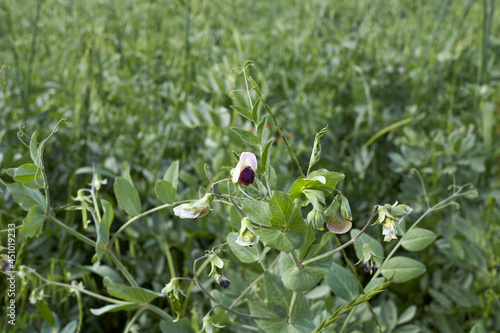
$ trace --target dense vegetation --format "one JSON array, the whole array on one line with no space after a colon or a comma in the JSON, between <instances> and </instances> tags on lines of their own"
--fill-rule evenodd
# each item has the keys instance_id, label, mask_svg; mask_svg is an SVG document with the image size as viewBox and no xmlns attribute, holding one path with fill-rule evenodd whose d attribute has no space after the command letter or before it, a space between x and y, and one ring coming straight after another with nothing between
<instances>
[{"instance_id":1,"label":"dense vegetation","mask_svg":"<svg viewBox=\"0 0 500 333\"><path fill-rule=\"evenodd\" d=\"M180 220L169 207L147 215L120 231L109 254L100 254L100 267L95 260L96 250L67 230L67 226L95 242L97 224L81 218L84 201L77 201L78 191L95 184L94 173L107 180L99 191L99 199L105 199L112 211L111 238L134 213L117 205L116 183L122 180L132 183L140 196L142 213L160 205L156 183L179 161L176 201L199 199L210 184L227 177L237 161L233 154L255 149L231 128L257 131L253 123L230 107L234 104L250 108L242 65L259 87L263 99L273 110L277 122L269 121L261 136L273 142L269 149L274 187L288 193L300 173L284 144L285 138L305 171L317 132L328 126L321 140L321 159L316 166L346 174L337 188L349 198L355 229L363 228L374 205L398 201L414 208L399 232L401 236L428 208L447 198L461 187L469 195L457 199L457 203L428 214L418 226L436 233L438 239L418 253L401 249L401 255L420 262L427 268L424 274L403 283L393 283L384 291L327 326L331 332L467 332L500 331L500 167L500 65L500 10L494 0L474 1L252 1L136 1L5 0L0 3L0 233L0 255L7 252L8 224L16 224L17 313L15 330L26 332L49 331L53 327L70 332L81 326L84 332L123 330L177 332L200 331L203 318L214 304L197 286L181 298L179 322L168 297L156 297L149 307L95 313L110 303L69 287L73 283L97 295L120 298L109 283L133 284L122 272L128 272L139 286L159 294L173 276L193 277L193 261L226 241L227 233L239 231L241 218L236 210L219 202L209 216L195 221ZM46 139L61 118L67 119L43 146L43 168L50 191L50 206L58 222L47 219L39 231L20 230L30 206L20 207L7 187L14 182L15 169L33 160L29 137L36 130L38 140ZM228 247L217 255L228 261L223 271L233 284L224 290L203 272L199 278L226 307L264 270L256 263L244 263ZM351 300L325 281L306 295L315 314L323 318ZM335 262L363 287L370 281L353 246L334 256ZM248 332L264 327L217 307L210 318L229 332ZM0 278L1 330L12 329L5 319L8 281ZM250 292L248 304L266 294L264 285ZM382 244L380 228L372 227L364 234ZM390 253L397 242L383 243L385 256ZM346 243L353 234L338 235L337 242ZM237 308L248 314L246 299ZM185 293L190 281L180 281ZM20 123L26 135L18 137ZM89 207L88 220L96 219ZM166 181L176 182L171 172ZM272 255L264 263L272 265ZM253 103L259 97L252 91Z\"/></svg>"}]
</instances>

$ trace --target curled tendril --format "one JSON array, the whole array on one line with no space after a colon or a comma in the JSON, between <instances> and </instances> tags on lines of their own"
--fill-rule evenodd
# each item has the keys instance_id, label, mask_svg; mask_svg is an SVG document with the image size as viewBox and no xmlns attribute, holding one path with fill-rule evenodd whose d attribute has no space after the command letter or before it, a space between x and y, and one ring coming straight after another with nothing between
<instances>
[{"instance_id":1,"label":"curled tendril","mask_svg":"<svg viewBox=\"0 0 500 333\"><path fill-rule=\"evenodd\" d=\"M29 145L25 143L25 142L22 138L25 136L29 137L31 141L31 137L22 130L25 128L25 124L24 123L20 123L18 126L18 131L17 136L20 141L27 147L29 148Z\"/></svg>"}]
</instances>

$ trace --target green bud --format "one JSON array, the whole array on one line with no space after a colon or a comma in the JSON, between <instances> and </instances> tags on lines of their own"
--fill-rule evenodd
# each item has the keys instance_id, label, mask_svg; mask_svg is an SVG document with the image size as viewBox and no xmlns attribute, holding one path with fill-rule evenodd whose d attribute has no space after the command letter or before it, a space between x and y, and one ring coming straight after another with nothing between
<instances>
[{"instance_id":1,"label":"green bud","mask_svg":"<svg viewBox=\"0 0 500 333\"><path fill-rule=\"evenodd\" d=\"M315 208L314 208L308 213L306 221L308 225L310 225L319 230L323 230L323 226L325 217L324 213L320 211Z\"/></svg>"},{"instance_id":2,"label":"green bud","mask_svg":"<svg viewBox=\"0 0 500 333\"><path fill-rule=\"evenodd\" d=\"M165 286L161 291L165 296L170 296L168 295L173 294L177 300L178 298L179 300L179 293L184 294L179 284L179 279L172 278L170 282L167 284Z\"/></svg>"},{"instance_id":3,"label":"green bud","mask_svg":"<svg viewBox=\"0 0 500 333\"><path fill-rule=\"evenodd\" d=\"M200 218L207 215L213 208L212 201L213 203L213 196L210 192L201 199L195 202L191 203L182 204L174 208L174 214L179 217L185 219L195 219Z\"/></svg>"},{"instance_id":4,"label":"green bud","mask_svg":"<svg viewBox=\"0 0 500 333\"><path fill-rule=\"evenodd\" d=\"M241 246L250 247L257 244L259 241L259 237L255 232L252 225L251 220L247 217L246 217L241 220L241 226L240 230L238 234L238 238L236 239L236 243Z\"/></svg>"}]
</instances>

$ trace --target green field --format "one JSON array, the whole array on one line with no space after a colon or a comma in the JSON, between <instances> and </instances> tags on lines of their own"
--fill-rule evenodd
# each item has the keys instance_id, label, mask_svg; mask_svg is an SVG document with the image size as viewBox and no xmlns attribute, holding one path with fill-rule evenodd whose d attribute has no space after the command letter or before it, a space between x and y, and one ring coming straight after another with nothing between
<instances>
[{"instance_id":1,"label":"green field","mask_svg":"<svg viewBox=\"0 0 500 333\"><path fill-rule=\"evenodd\" d=\"M0 332L201 332L352 332L500 332L500 7L494 0L430 1L358 1L124 0L3 0L0 7L0 271ZM393 204L397 201L414 209L406 219L394 217L396 239L384 243L380 225L373 225L352 245L335 252L334 248L351 240L368 222L375 205ZM318 229L333 216L350 218L344 207L329 215L328 206L345 197L352 212L352 231L340 234ZM241 152L253 152L258 161L253 185L230 183ZM172 208L197 201L207 193L214 194L198 220L181 219ZM236 242L245 214L261 239L253 247L239 247ZM226 290L219 285L222 275L232 282ZM178 287L173 291L163 289L174 278ZM369 252L378 256L363 265ZM318 261L313 256L332 254Z\"/></svg>"}]
</instances>

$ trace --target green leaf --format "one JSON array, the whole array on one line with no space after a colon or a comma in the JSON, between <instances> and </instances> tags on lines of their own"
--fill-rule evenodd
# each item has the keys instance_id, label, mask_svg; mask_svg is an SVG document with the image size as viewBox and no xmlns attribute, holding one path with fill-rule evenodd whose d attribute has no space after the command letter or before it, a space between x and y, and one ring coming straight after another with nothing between
<instances>
[{"instance_id":1,"label":"green leaf","mask_svg":"<svg viewBox=\"0 0 500 333\"><path fill-rule=\"evenodd\" d=\"M418 333L422 331L420 327L418 325L414 325L413 324L409 325L406 325L398 327L394 331L394 333Z\"/></svg>"},{"instance_id":2,"label":"green leaf","mask_svg":"<svg viewBox=\"0 0 500 333\"><path fill-rule=\"evenodd\" d=\"M271 302L267 303L259 302L249 302L249 306L251 314L257 316L273 317L277 320L255 320L258 326L265 332L274 332L295 333L312 332L314 329L312 314L310 307L309 302L305 297L303 293L298 293L296 298L295 311L296 316L294 321L293 319L289 325L286 315L289 310L289 306L284 307ZM292 292L282 294L282 299L286 304L290 304Z\"/></svg>"},{"instance_id":3,"label":"green leaf","mask_svg":"<svg viewBox=\"0 0 500 333\"><path fill-rule=\"evenodd\" d=\"M251 121L254 121L252 111L244 107L235 105L233 105L230 107L242 116ZM255 122L257 122L256 120Z\"/></svg>"},{"instance_id":4,"label":"green leaf","mask_svg":"<svg viewBox=\"0 0 500 333\"><path fill-rule=\"evenodd\" d=\"M397 322L397 308L395 304L392 300L391 301L390 299L385 302L383 307L381 307L381 311L380 316L385 327L388 332L392 332Z\"/></svg>"},{"instance_id":5,"label":"green leaf","mask_svg":"<svg viewBox=\"0 0 500 333\"><path fill-rule=\"evenodd\" d=\"M231 127L230 129L237 134L245 141L253 145L258 146L259 144L257 137L251 132L239 128Z\"/></svg>"},{"instance_id":6,"label":"green leaf","mask_svg":"<svg viewBox=\"0 0 500 333\"><path fill-rule=\"evenodd\" d=\"M36 306L39 312L42 316L45 321L52 327L55 329L55 318L52 312L45 301L44 300L40 300L36 302Z\"/></svg>"},{"instance_id":7,"label":"green leaf","mask_svg":"<svg viewBox=\"0 0 500 333\"><path fill-rule=\"evenodd\" d=\"M256 136L259 143L262 142L263 137L263 133L266 125L267 123L267 117L269 116L265 116L262 121L258 124L257 129L257 134Z\"/></svg>"},{"instance_id":8,"label":"green leaf","mask_svg":"<svg viewBox=\"0 0 500 333\"><path fill-rule=\"evenodd\" d=\"M292 201L289 196L284 193L279 191L275 191L273 195L269 201L269 205L272 216L270 221L271 225L279 227L284 227L289 223L289 219L293 219L295 223L299 224L304 222L300 216L300 208L295 207L294 203Z\"/></svg>"},{"instance_id":9,"label":"green leaf","mask_svg":"<svg viewBox=\"0 0 500 333\"><path fill-rule=\"evenodd\" d=\"M328 126L326 126L316 134L310 159L308 170L312 170L310 169L320 160L321 148L320 142L323 135L327 130Z\"/></svg>"},{"instance_id":10,"label":"green leaf","mask_svg":"<svg viewBox=\"0 0 500 333\"><path fill-rule=\"evenodd\" d=\"M422 250L431 244L436 240L437 236L435 233L430 230L421 228L414 228L409 231L402 237L401 242L402 247L409 251L420 251Z\"/></svg>"},{"instance_id":11,"label":"green leaf","mask_svg":"<svg viewBox=\"0 0 500 333\"><path fill-rule=\"evenodd\" d=\"M305 205L309 202L303 191L307 189L314 190L322 191L326 196L332 193L338 183L343 179L344 179L345 175L340 173L335 172L331 172L325 169L320 169L310 173L307 179L305 178L298 178L292 186L291 191L290 198L293 200L297 199Z\"/></svg>"},{"instance_id":12,"label":"green leaf","mask_svg":"<svg viewBox=\"0 0 500 333\"><path fill-rule=\"evenodd\" d=\"M246 247L236 244L235 241L239 234L232 232L227 235L226 240L232 252L240 262L245 263L252 263L258 261L260 257L260 253L257 246L250 247Z\"/></svg>"},{"instance_id":13,"label":"green leaf","mask_svg":"<svg viewBox=\"0 0 500 333\"><path fill-rule=\"evenodd\" d=\"M102 203L104 213L102 218L101 223L96 225L97 238L96 243L96 253L99 261L101 259L107 250L107 246L109 242L109 232L114 216L114 212L111 203L105 200L101 200L101 205Z\"/></svg>"},{"instance_id":14,"label":"green leaf","mask_svg":"<svg viewBox=\"0 0 500 333\"><path fill-rule=\"evenodd\" d=\"M45 199L39 190L31 189L26 187L22 184L18 183L11 184L7 184L7 188L9 192L13 197L16 202L25 210L28 211L32 206L37 205L45 209L46 204Z\"/></svg>"},{"instance_id":15,"label":"green leaf","mask_svg":"<svg viewBox=\"0 0 500 333\"><path fill-rule=\"evenodd\" d=\"M140 215L141 209L141 204L138 192L130 182L123 177L118 177L115 179L114 188L115 194L119 205L126 213L132 216Z\"/></svg>"},{"instance_id":16,"label":"green leaf","mask_svg":"<svg viewBox=\"0 0 500 333\"><path fill-rule=\"evenodd\" d=\"M269 225L272 215L268 203L259 201L244 200L246 201L242 201L241 206L242 209L252 221L261 224Z\"/></svg>"},{"instance_id":17,"label":"green leaf","mask_svg":"<svg viewBox=\"0 0 500 333\"><path fill-rule=\"evenodd\" d=\"M278 275L267 272L265 272L263 280L263 288L267 303L274 304L278 305L283 308L283 311L288 311L292 294L292 291L286 288L285 287L282 281L282 278Z\"/></svg>"},{"instance_id":18,"label":"green leaf","mask_svg":"<svg viewBox=\"0 0 500 333\"><path fill-rule=\"evenodd\" d=\"M285 287L294 291L308 291L321 281L330 269L332 262L332 257L328 257L311 263L301 268L296 267L291 254L282 254L279 261L280 269ZM319 243L311 245L305 256L299 258L301 262L325 253L331 250L332 246L330 240L333 235L332 233L325 233Z\"/></svg>"},{"instance_id":19,"label":"green leaf","mask_svg":"<svg viewBox=\"0 0 500 333\"><path fill-rule=\"evenodd\" d=\"M177 191L175 187L169 182L163 179L161 180L156 182L155 191L156 194L160 201L161 201L166 204L171 204L175 202L177 194Z\"/></svg>"},{"instance_id":20,"label":"green leaf","mask_svg":"<svg viewBox=\"0 0 500 333\"><path fill-rule=\"evenodd\" d=\"M66 324L62 330L61 329L60 333L76 333L78 329L78 320L75 319Z\"/></svg>"},{"instance_id":21,"label":"green leaf","mask_svg":"<svg viewBox=\"0 0 500 333\"><path fill-rule=\"evenodd\" d=\"M28 237L38 237L41 233L43 229L43 224L46 218L44 209L37 205L35 205L30 208L27 215L23 221L23 225L20 231Z\"/></svg>"},{"instance_id":22,"label":"green leaf","mask_svg":"<svg viewBox=\"0 0 500 333\"><path fill-rule=\"evenodd\" d=\"M110 278L106 277L104 279L104 285L107 289L108 293L112 296L127 301L140 304L147 304L156 298L160 296L160 295L150 290L144 288L136 287L132 287L117 283L113 283Z\"/></svg>"},{"instance_id":23,"label":"green leaf","mask_svg":"<svg viewBox=\"0 0 500 333\"><path fill-rule=\"evenodd\" d=\"M178 187L179 169L179 161L177 160L170 165L165 174L163 178L165 180L169 182L174 188L177 192Z\"/></svg>"},{"instance_id":24,"label":"green leaf","mask_svg":"<svg viewBox=\"0 0 500 333\"><path fill-rule=\"evenodd\" d=\"M478 324L475 324L472 328L469 333L484 333L488 332L486 331L481 323L476 323Z\"/></svg>"},{"instance_id":25,"label":"green leaf","mask_svg":"<svg viewBox=\"0 0 500 333\"><path fill-rule=\"evenodd\" d=\"M131 310L139 308L141 306L138 304L110 304L97 309L91 308L90 310L93 315L98 316L104 314L104 313L113 312L124 310Z\"/></svg>"},{"instance_id":26,"label":"green leaf","mask_svg":"<svg viewBox=\"0 0 500 333\"><path fill-rule=\"evenodd\" d=\"M301 247L304 241L304 235L296 232L292 230L288 230L287 232L283 232L280 230L264 228L260 228L262 229L255 230L258 235L265 246L276 249L283 252L288 253L296 249Z\"/></svg>"},{"instance_id":27,"label":"green leaf","mask_svg":"<svg viewBox=\"0 0 500 333\"><path fill-rule=\"evenodd\" d=\"M42 183L41 178L42 180L42 172L38 169L36 165L32 163L26 163L15 169L14 179L16 182L23 183L27 183L31 182L35 180L35 176L37 179L38 183Z\"/></svg>"},{"instance_id":28,"label":"green leaf","mask_svg":"<svg viewBox=\"0 0 500 333\"><path fill-rule=\"evenodd\" d=\"M270 223L277 228L264 228L256 229L256 233L260 236L264 245L288 253L295 249L299 248L303 245L307 231L307 227L304 223L301 214L300 208L293 208L295 207L294 203L290 200L289 196L284 193L276 190L269 202L269 207L271 215ZM285 227L290 220L289 228L286 232L284 227Z\"/></svg>"},{"instance_id":29,"label":"green leaf","mask_svg":"<svg viewBox=\"0 0 500 333\"><path fill-rule=\"evenodd\" d=\"M404 324L410 322L414 317L416 313L417 309L418 308L414 305L411 305L398 317L397 324L398 325Z\"/></svg>"},{"instance_id":30,"label":"green leaf","mask_svg":"<svg viewBox=\"0 0 500 333\"><path fill-rule=\"evenodd\" d=\"M259 107L261 101L261 97L260 96L254 104L252 110L252 118L254 122L254 123L258 123L259 121L260 116Z\"/></svg>"},{"instance_id":31,"label":"green leaf","mask_svg":"<svg viewBox=\"0 0 500 333\"><path fill-rule=\"evenodd\" d=\"M350 301L358 296L359 292L358 287L352 274L349 270L343 267L336 263L333 263L330 270L326 275L325 280L332 291L339 297L347 301Z\"/></svg>"},{"instance_id":32,"label":"green leaf","mask_svg":"<svg viewBox=\"0 0 500 333\"><path fill-rule=\"evenodd\" d=\"M32 133L30 143L29 142L30 151L30 156L34 164L38 166L41 166L41 159L40 161L41 155L39 158L38 153L38 145L36 142L37 136L37 132L36 130Z\"/></svg>"},{"instance_id":33,"label":"green leaf","mask_svg":"<svg viewBox=\"0 0 500 333\"><path fill-rule=\"evenodd\" d=\"M383 264L381 268L381 272L384 277L388 280L394 273L393 283L402 283L417 277L423 274L426 270L425 266L421 263L413 259L399 256L401 257L395 257L390 259Z\"/></svg>"},{"instance_id":34,"label":"green leaf","mask_svg":"<svg viewBox=\"0 0 500 333\"><path fill-rule=\"evenodd\" d=\"M258 171L262 173L267 173L267 170L269 162L269 150L274 140L272 139L268 141L262 152L262 157L260 162L258 166L260 166L260 170L258 167Z\"/></svg>"}]
</instances>

